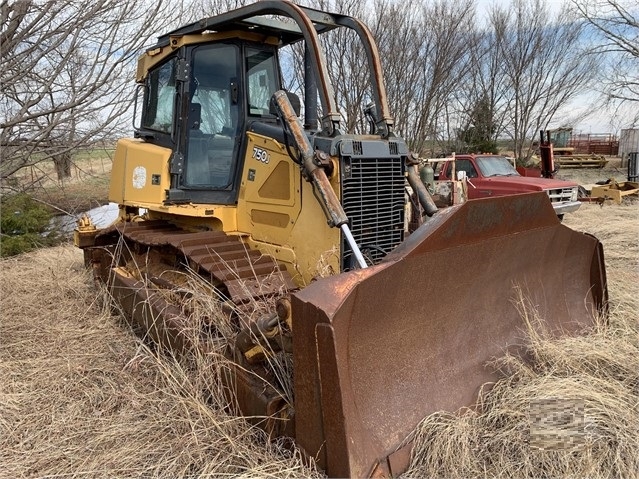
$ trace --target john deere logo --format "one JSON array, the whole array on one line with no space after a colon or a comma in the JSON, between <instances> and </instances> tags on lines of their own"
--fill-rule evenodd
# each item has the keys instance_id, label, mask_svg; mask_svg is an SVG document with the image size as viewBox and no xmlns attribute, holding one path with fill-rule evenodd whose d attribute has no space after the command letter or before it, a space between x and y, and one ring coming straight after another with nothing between
<instances>
[{"instance_id":1,"label":"john deere logo","mask_svg":"<svg viewBox=\"0 0 639 479\"><path fill-rule=\"evenodd\" d=\"M143 189L146 183L147 173L145 167L139 166L135 168L134 167L132 179L133 187L136 189Z\"/></svg>"}]
</instances>

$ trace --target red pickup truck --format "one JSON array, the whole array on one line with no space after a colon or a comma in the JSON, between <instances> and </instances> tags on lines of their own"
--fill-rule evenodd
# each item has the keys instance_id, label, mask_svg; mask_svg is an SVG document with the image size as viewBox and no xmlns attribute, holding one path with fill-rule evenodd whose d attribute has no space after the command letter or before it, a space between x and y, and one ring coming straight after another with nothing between
<instances>
[{"instance_id":1,"label":"red pickup truck","mask_svg":"<svg viewBox=\"0 0 639 479\"><path fill-rule=\"evenodd\" d=\"M497 155L472 155L455 155L455 172L464 171L468 183L467 192L469 200L494 196L500 196L524 193L536 191L546 191L557 215L562 218L565 213L574 212L581 206L578 200L578 183L554 179L527 177L521 176L506 157ZM452 161L447 161L443 163L437 179L442 180L451 180Z\"/></svg>"}]
</instances>

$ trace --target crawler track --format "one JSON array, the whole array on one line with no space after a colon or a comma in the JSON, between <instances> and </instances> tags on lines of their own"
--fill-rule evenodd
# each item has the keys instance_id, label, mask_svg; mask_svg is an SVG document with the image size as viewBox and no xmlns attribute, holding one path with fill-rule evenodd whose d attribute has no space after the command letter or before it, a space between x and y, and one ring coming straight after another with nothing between
<instances>
[{"instance_id":1,"label":"crawler track","mask_svg":"<svg viewBox=\"0 0 639 479\"><path fill-rule=\"evenodd\" d=\"M127 318L157 343L179 351L206 347L193 332L198 327L180 300L180 282L173 280L188 271L196 273L214 289L239 333L229 341L225 355L230 361L222 380L232 395L229 399L243 415L251 417L271 435L292 435L292 404L270 368L267 357L277 354L290 354L292 350L290 324L284 324L291 316L277 312L274 299L285 297L296 287L289 273L272 257L248 248L241 237L217 231L189 232L164 221L149 221L118 223L99 233L92 248L85 250L87 262L92 264L97 279L109 285L110 291Z\"/></svg>"},{"instance_id":2,"label":"crawler track","mask_svg":"<svg viewBox=\"0 0 639 479\"><path fill-rule=\"evenodd\" d=\"M163 220L119 223L101 233L96 239L96 246L116 244L120 237L124 239L128 249L138 254L150 254L156 256L155 260L163 262L166 266L183 270L185 266L207 279L233 302L239 306L252 299L257 299L274 294L284 294L295 288L291 275L270 256L249 249L239 236L226 234L220 231L188 232Z\"/></svg>"}]
</instances>

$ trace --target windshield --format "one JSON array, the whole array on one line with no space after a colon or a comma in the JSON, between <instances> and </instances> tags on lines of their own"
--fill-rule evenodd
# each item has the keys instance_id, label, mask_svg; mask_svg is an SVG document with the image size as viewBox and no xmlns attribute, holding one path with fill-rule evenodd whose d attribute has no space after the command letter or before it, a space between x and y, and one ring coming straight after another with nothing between
<instances>
[{"instance_id":1,"label":"windshield","mask_svg":"<svg viewBox=\"0 0 639 479\"><path fill-rule=\"evenodd\" d=\"M488 156L484 157L478 157L476 160L480 170L485 177L498 176L519 176L519 174L507 158L500 156Z\"/></svg>"}]
</instances>

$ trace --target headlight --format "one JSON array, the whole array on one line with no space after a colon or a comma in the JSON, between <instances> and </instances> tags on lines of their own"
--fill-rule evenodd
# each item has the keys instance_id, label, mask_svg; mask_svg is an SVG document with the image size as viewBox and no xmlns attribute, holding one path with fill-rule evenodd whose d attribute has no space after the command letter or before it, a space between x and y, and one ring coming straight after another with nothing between
<instances>
[{"instance_id":1,"label":"headlight","mask_svg":"<svg viewBox=\"0 0 639 479\"><path fill-rule=\"evenodd\" d=\"M572 189L571 197L571 201L577 201L578 199L578 187L577 189L576 187Z\"/></svg>"}]
</instances>

